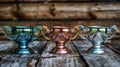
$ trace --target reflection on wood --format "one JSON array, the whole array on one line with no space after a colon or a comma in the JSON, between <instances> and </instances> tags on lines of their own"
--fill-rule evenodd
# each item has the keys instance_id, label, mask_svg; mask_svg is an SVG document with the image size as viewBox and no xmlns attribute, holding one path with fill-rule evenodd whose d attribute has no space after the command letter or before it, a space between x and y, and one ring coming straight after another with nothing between
<instances>
[{"instance_id":1,"label":"reflection on wood","mask_svg":"<svg viewBox=\"0 0 120 67\"><path fill-rule=\"evenodd\" d=\"M1 51L0 59L1 57L2 59L0 62L0 67L36 67L37 65L37 63L39 60L40 55L37 53L41 53L43 50L44 49L43 45L44 47L47 41L33 41L35 42L31 42L29 45L29 47L31 47L36 54L26 55L20 55L8 53L5 53ZM3 42L5 44L1 44L3 43L1 42L0 47L3 48L7 48L3 50L7 50L12 49L15 47L12 45L17 45L12 43L13 42L5 41L7 42ZM4 45L7 47L2 46ZM11 44L8 44L9 43ZM37 52L38 51L40 52Z\"/></svg>"},{"instance_id":2,"label":"reflection on wood","mask_svg":"<svg viewBox=\"0 0 120 67\"><path fill-rule=\"evenodd\" d=\"M6 56L1 59L3 59L0 63L0 67L35 67L38 60L39 55L38 54L28 55L17 55L13 54L10 54L6 55Z\"/></svg>"},{"instance_id":3,"label":"reflection on wood","mask_svg":"<svg viewBox=\"0 0 120 67\"><path fill-rule=\"evenodd\" d=\"M67 46L71 51L71 53L69 54L62 55L52 54L48 52L52 50L51 49L55 47L55 43L51 42L50 41L47 45L46 49L44 50L41 56L41 63L38 64L43 64L40 66L45 67L85 67L85 65L77 52L73 45L69 43L66 44L66 48Z\"/></svg>"},{"instance_id":4,"label":"reflection on wood","mask_svg":"<svg viewBox=\"0 0 120 67\"><path fill-rule=\"evenodd\" d=\"M113 40L111 40L111 43L104 44L104 45L112 50L120 55L120 36L119 39Z\"/></svg>"},{"instance_id":5,"label":"reflection on wood","mask_svg":"<svg viewBox=\"0 0 120 67\"><path fill-rule=\"evenodd\" d=\"M0 41L0 54L7 53L11 53L17 48L18 44L13 41ZM39 54L37 53L41 53L45 46L44 44L48 41L32 41L34 42L30 42L28 45L28 47L29 47L35 52L33 53Z\"/></svg>"},{"instance_id":6,"label":"reflection on wood","mask_svg":"<svg viewBox=\"0 0 120 67\"><path fill-rule=\"evenodd\" d=\"M85 41L73 41L73 42L76 47L78 51L89 65L91 67L119 67L120 65L120 56L108 48L107 49L104 45L103 48L105 52L106 53L102 54L97 55L99 54L94 54L88 53L88 51L87 50L92 46L91 43L89 43Z\"/></svg>"},{"instance_id":7,"label":"reflection on wood","mask_svg":"<svg viewBox=\"0 0 120 67\"><path fill-rule=\"evenodd\" d=\"M19 55L8 53L6 53L2 52L3 49L1 49L1 52L0 58L2 58L2 60L0 59L1 60L0 63L0 67L119 67L120 65L120 56L108 48L103 45L103 48L105 52L104 54L95 55L95 54L88 53L87 50L92 46L91 43L85 42L87 41L73 41L74 45L71 43L67 43L66 46L67 47L72 51L70 54L60 55L52 54L48 52L55 46L55 43L51 42L49 42L46 44L46 41L39 41L41 42L33 41L35 42L31 42L29 46L30 47L34 49L34 51L39 50L43 53L42 54L38 54L38 53L30 55ZM0 48L4 47L5 49L3 50L8 50L13 48L15 46L12 45L11 45L12 43L13 42L9 42L9 44L5 42L0 42L1 44L0 43ZM47 48L41 46L45 45L44 46L46 45L46 47ZM44 51L40 49L44 49L45 48L45 50ZM74 47L75 46L77 49L77 51ZM115 40L114 42L116 43ZM7 46L2 46L5 45ZM12 46L13 46L12 48L11 46Z\"/></svg>"}]
</instances>

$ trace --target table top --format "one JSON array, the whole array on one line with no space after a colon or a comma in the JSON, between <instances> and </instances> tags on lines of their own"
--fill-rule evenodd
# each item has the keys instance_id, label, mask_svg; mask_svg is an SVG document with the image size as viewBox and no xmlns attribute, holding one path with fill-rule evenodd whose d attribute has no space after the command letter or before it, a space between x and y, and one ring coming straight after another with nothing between
<instances>
[{"instance_id":1,"label":"table top","mask_svg":"<svg viewBox=\"0 0 120 67\"><path fill-rule=\"evenodd\" d=\"M74 41L66 43L66 47L70 49L71 51L71 53L63 55L52 54L48 52L50 51L50 50L55 47L55 43L51 41L34 41L29 44L29 47L33 49L35 52L35 54L27 55L18 55L10 53L13 49L17 47L15 42L9 41L0 41L0 48L4 47L4 49L0 49L0 56L1 60L0 63L0 67L119 67L120 65L120 50L117 48L120 47L120 43L119 42L120 40L111 41L111 43L109 43L102 45L102 47L105 52L104 54L93 54L88 52L87 50L92 46L91 43L83 40L74 40ZM113 46L114 44L114 48Z\"/></svg>"},{"instance_id":2,"label":"table top","mask_svg":"<svg viewBox=\"0 0 120 67\"><path fill-rule=\"evenodd\" d=\"M106 52L103 54L93 54L89 52L88 53L88 49L92 46L92 44L85 41L73 41L73 43L81 56L82 56L88 65L90 67L119 67L120 65L120 55L119 54L115 54L117 53L113 51L109 48L104 45L102 45L102 49Z\"/></svg>"}]
</instances>

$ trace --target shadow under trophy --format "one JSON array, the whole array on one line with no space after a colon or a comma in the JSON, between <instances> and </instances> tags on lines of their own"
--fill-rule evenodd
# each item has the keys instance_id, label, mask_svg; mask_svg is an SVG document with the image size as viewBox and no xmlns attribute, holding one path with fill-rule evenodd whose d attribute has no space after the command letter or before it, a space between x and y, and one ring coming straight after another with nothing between
<instances>
[{"instance_id":1,"label":"shadow under trophy","mask_svg":"<svg viewBox=\"0 0 120 67\"><path fill-rule=\"evenodd\" d=\"M49 34L48 35L48 36L43 33L43 35L45 38L45 39L53 41L56 43L56 47L53 48L50 52L50 53L62 55L60 54L67 54L71 52L70 49L69 50L66 46L65 48L65 43L76 38L78 34L78 33L75 32L75 29L70 28L63 26L53 26L49 28L46 26L42 27L45 29L41 31L44 32L42 31L47 31L45 33Z\"/></svg>"},{"instance_id":2,"label":"shadow under trophy","mask_svg":"<svg viewBox=\"0 0 120 67\"><path fill-rule=\"evenodd\" d=\"M79 35L81 38L91 42L92 43L92 47L89 49L87 50L94 54L100 54L104 53L104 51L101 47L101 44L107 42L107 40L112 38L116 33L117 29L116 25L110 26L110 27L96 26L86 26L80 25L75 27L78 29L79 29Z\"/></svg>"},{"instance_id":3,"label":"shadow under trophy","mask_svg":"<svg viewBox=\"0 0 120 67\"><path fill-rule=\"evenodd\" d=\"M3 26L3 32L5 36L6 37L10 40L12 40L16 42L17 44L18 42L18 48L15 49L14 53L17 54L33 54L34 53L32 49L28 47L28 43L32 41L38 39L35 37L35 33L39 31L41 28L42 30L42 26L33 27L31 26L11 26L13 27L7 26Z\"/></svg>"}]
</instances>

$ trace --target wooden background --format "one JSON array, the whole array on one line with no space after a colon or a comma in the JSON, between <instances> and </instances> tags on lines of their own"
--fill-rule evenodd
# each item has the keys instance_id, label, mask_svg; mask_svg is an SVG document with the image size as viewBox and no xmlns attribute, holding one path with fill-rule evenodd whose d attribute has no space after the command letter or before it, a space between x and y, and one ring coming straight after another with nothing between
<instances>
[{"instance_id":1,"label":"wooden background","mask_svg":"<svg viewBox=\"0 0 120 67\"><path fill-rule=\"evenodd\" d=\"M2 48L0 51L1 55L0 56L0 67L41 67L39 66L46 67L93 67L119 67L120 65L120 30L120 1L118 0L0 0L0 40L0 47ZM51 45L53 46L53 43L45 41L46 42L39 40L39 42L35 41L36 42L31 42L29 46L35 51L41 55L38 57L31 56L26 58L22 58L25 56L15 56L11 54L5 54L10 52L13 51L13 48L16 48L16 44L12 44L14 43L12 42L5 41L7 42L1 41L2 40L6 40L8 39L4 37L2 33L2 26L7 25L11 26L24 25L29 26L46 25L50 27L51 26L58 25L62 25L66 26L73 27L80 24L83 25L89 26L90 25L99 25L106 26L117 25L118 28L116 36L111 40L106 43L108 44L103 44L102 47L105 52L104 54L96 55L87 52L87 50L92 46L91 42L90 44L83 40L75 40L69 43L68 43L67 47L71 48L75 56L72 56L72 54L63 56L61 60L61 56L51 57L51 54L50 54L46 51L50 49L47 48L52 48ZM78 54L79 52L79 56Z\"/></svg>"},{"instance_id":2,"label":"wooden background","mask_svg":"<svg viewBox=\"0 0 120 67\"><path fill-rule=\"evenodd\" d=\"M120 26L120 2L117 1L119 0L97 0L99 1L93 0L58 0L0 0L0 28L5 25L13 26L20 25L32 26L43 25L52 26L57 25L61 25L73 27L80 24L89 26L90 25L99 25L106 26L117 25L118 29L117 33L118 32L119 34Z\"/></svg>"}]
</instances>

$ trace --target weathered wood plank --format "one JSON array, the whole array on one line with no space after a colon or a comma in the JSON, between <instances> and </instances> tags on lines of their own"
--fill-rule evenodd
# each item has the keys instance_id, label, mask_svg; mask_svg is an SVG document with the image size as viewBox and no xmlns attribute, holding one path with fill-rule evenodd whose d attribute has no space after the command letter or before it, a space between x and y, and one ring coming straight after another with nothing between
<instances>
[{"instance_id":1,"label":"weathered wood plank","mask_svg":"<svg viewBox=\"0 0 120 67\"><path fill-rule=\"evenodd\" d=\"M12 41L0 41L0 54L8 53L12 53L14 49L16 49L18 45L18 44ZM28 46L29 47L37 54L39 54L43 51L41 50L44 50L45 44L48 42L46 41L33 41L29 43Z\"/></svg>"},{"instance_id":2,"label":"weathered wood plank","mask_svg":"<svg viewBox=\"0 0 120 67\"><path fill-rule=\"evenodd\" d=\"M51 49L55 47L55 43L53 42L49 42L46 47L46 48L41 55L41 59L40 57L41 61L39 64L41 64L42 67L85 67L85 65L83 61L82 60L74 47L71 43L67 43L66 46L68 48L72 51L71 52L70 54L60 55L50 53L48 52L52 50Z\"/></svg>"},{"instance_id":3,"label":"weathered wood plank","mask_svg":"<svg viewBox=\"0 0 120 67\"><path fill-rule=\"evenodd\" d=\"M4 19L9 19L13 20L22 19L45 19L47 18L52 19L50 18L59 19L71 18L74 19L78 18L83 19L81 18L88 19L120 19L120 15L119 17L120 11L120 4L116 2L114 3L42 3L38 4L40 3L35 4L37 3L32 4L34 3L26 4L19 4L19 8L21 9L17 10L17 8L15 4L13 4L14 6L6 4L0 4L0 6L3 6L1 7L0 8L0 14L1 20ZM5 6L7 7L4 7ZM5 8L2 8L3 7Z\"/></svg>"},{"instance_id":4,"label":"weathered wood plank","mask_svg":"<svg viewBox=\"0 0 120 67\"><path fill-rule=\"evenodd\" d=\"M39 55L35 54L31 55L27 56L29 55L23 55L25 56L21 55L23 56L17 55L8 54L10 55L6 55L6 57L4 57L2 61L0 63L0 67L36 67L36 64L38 60Z\"/></svg>"},{"instance_id":5,"label":"weathered wood plank","mask_svg":"<svg viewBox=\"0 0 120 67\"><path fill-rule=\"evenodd\" d=\"M15 18L14 13L16 10L16 5L14 4L0 4L0 16L1 18L0 19L15 19L16 17Z\"/></svg>"},{"instance_id":6,"label":"weathered wood plank","mask_svg":"<svg viewBox=\"0 0 120 67\"><path fill-rule=\"evenodd\" d=\"M0 2L14 2L16 0L0 0Z\"/></svg>"},{"instance_id":7,"label":"weathered wood plank","mask_svg":"<svg viewBox=\"0 0 120 67\"><path fill-rule=\"evenodd\" d=\"M120 10L120 8L119 5L120 7L119 3L115 2L117 3L112 3L108 2L110 3L106 2L102 3L97 2L93 3L86 3L88 2L84 3L78 3L80 2L76 3L55 3L54 7L56 8L56 11L79 11L83 12L96 11L104 11L109 10L107 11L112 10ZM83 8L83 6L84 6L84 7Z\"/></svg>"},{"instance_id":8,"label":"weathered wood plank","mask_svg":"<svg viewBox=\"0 0 120 67\"><path fill-rule=\"evenodd\" d=\"M106 44L104 44L104 45L112 50L120 55L120 42L119 44L120 40L120 36L119 39L111 40L111 42Z\"/></svg>"},{"instance_id":9,"label":"weathered wood plank","mask_svg":"<svg viewBox=\"0 0 120 67\"><path fill-rule=\"evenodd\" d=\"M17 0L20 2L77 2L75 1L80 2L118 2L120 0ZM14 2L16 0L1 0L0 2Z\"/></svg>"},{"instance_id":10,"label":"weathered wood plank","mask_svg":"<svg viewBox=\"0 0 120 67\"><path fill-rule=\"evenodd\" d=\"M75 21L71 21L67 20L69 21L62 20L64 21L57 20L59 21L54 21L50 20L52 21L49 20L47 21L0 21L0 29L1 31L1 27L5 25L13 26L22 25L31 26L44 25L48 26L48 27L57 25L61 25L66 26L73 27L77 25L86 25L86 26L90 25L88 26L93 25L99 25L106 26L117 25L117 26L119 30L120 25L120 21L88 21L84 20L84 21L79 20Z\"/></svg>"},{"instance_id":11,"label":"weathered wood plank","mask_svg":"<svg viewBox=\"0 0 120 67\"><path fill-rule=\"evenodd\" d=\"M35 53L36 54L26 55L20 55L8 53L3 53L1 49L0 53L1 52L0 58L2 58L2 60L0 62L0 67L36 67L38 62L39 62L40 53L44 50L42 49L46 49L42 46L46 46L45 45L47 41L33 41L35 42L31 42L29 45L29 47L31 47ZM5 41L5 42L2 41L0 45L1 48L5 48L2 50L7 50L15 48L14 47L13 45L17 45L12 43L12 42ZM6 47L3 46L4 44L5 46ZM38 67L40 67L39 65Z\"/></svg>"},{"instance_id":12,"label":"weathered wood plank","mask_svg":"<svg viewBox=\"0 0 120 67\"><path fill-rule=\"evenodd\" d=\"M92 45L89 43L85 41L73 41L73 42L76 47L78 51L86 61L89 65L91 67L119 67L120 63L120 56L108 48L107 49L104 45L103 48L105 52L104 54L98 54L100 55L90 53L87 51Z\"/></svg>"}]
</instances>

